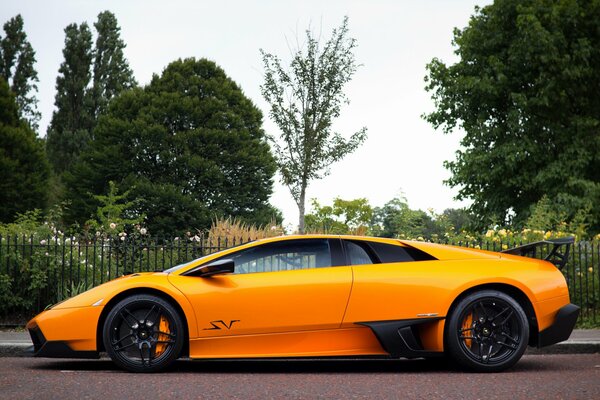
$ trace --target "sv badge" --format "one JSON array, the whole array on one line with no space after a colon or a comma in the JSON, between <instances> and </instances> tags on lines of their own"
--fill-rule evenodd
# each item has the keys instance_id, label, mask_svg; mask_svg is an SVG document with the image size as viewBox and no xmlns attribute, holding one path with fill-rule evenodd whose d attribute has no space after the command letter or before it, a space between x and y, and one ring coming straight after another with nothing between
<instances>
[{"instance_id":1,"label":"sv badge","mask_svg":"<svg viewBox=\"0 0 600 400\"><path fill-rule=\"evenodd\" d=\"M224 328L228 330L230 330L235 322L240 322L240 320L232 320L227 323L222 320L217 320L219 321L212 321L209 323L213 326L209 328L205 328L202 330L220 330Z\"/></svg>"}]
</instances>

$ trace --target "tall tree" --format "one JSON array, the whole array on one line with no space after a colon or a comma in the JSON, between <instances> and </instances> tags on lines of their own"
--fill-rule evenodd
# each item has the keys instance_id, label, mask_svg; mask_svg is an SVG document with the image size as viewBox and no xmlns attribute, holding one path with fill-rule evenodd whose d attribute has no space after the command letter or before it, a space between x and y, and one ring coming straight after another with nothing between
<instances>
[{"instance_id":1,"label":"tall tree","mask_svg":"<svg viewBox=\"0 0 600 400\"><path fill-rule=\"evenodd\" d=\"M12 222L18 214L32 209L45 207L49 167L44 153L43 144L26 122L20 119L15 98L5 79L0 77L0 222Z\"/></svg>"},{"instance_id":2,"label":"tall tree","mask_svg":"<svg viewBox=\"0 0 600 400\"><path fill-rule=\"evenodd\" d=\"M92 97L91 105L92 107L91 114L95 121L106 108L109 100L118 94L123 90L136 86L136 82L133 76L133 73L123 52L126 46L120 36L120 30L115 15L108 11L99 13L97 21L94 25L97 32L97 36L94 54Z\"/></svg>"},{"instance_id":3,"label":"tall tree","mask_svg":"<svg viewBox=\"0 0 600 400\"><path fill-rule=\"evenodd\" d=\"M424 117L436 128L441 128L445 134L461 127L465 133L455 160L444 163L453 175L446 183L459 189L458 199L473 199L471 210L479 217L479 226L510 221L518 225L527 220L534 205L547 195L553 206L572 219L583 210L592 209L591 228L600 231L600 180L600 73L600 1L498 0L491 5L476 10L467 27L454 30L455 53L460 59L449 66L435 58L428 66L427 87L435 103L435 110Z\"/></svg>"},{"instance_id":4,"label":"tall tree","mask_svg":"<svg viewBox=\"0 0 600 400\"><path fill-rule=\"evenodd\" d=\"M270 115L281 131L280 140L271 139L282 181L289 189L299 209L298 231L304 233L306 191L310 181L322 178L328 174L331 165L356 149L366 138L366 128L363 128L346 139L340 134L332 130L333 121L340 115L341 106L349 101L343 91L345 85L350 81L356 70L357 66L353 52L356 46L356 40L349 37L347 16L340 27L333 30L332 34L323 47L311 31L307 29L305 47L295 49L289 67L285 68L278 57L261 50L265 71L261 92L270 106Z\"/></svg>"},{"instance_id":5,"label":"tall tree","mask_svg":"<svg viewBox=\"0 0 600 400\"><path fill-rule=\"evenodd\" d=\"M91 75L90 70L92 59L92 35L88 26L85 22L80 25L70 24L65 29L65 46L63 50L64 60L59 69L59 75L56 82L55 110L47 133L47 149L48 157L54 169L55 173L60 174L68 169L88 142L90 136L89 132L92 122L92 117L89 112L90 107L86 89L90 81Z\"/></svg>"},{"instance_id":6,"label":"tall tree","mask_svg":"<svg viewBox=\"0 0 600 400\"><path fill-rule=\"evenodd\" d=\"M20 118L25 119L33 129L37 129L40 116L37 106L38 101L35 94L38 90L37 84L38 80L37 72L34 67L36 61L35 56L35 52L32 47L23 28L24 24L23 20L20 14L7 21L4 25L5 37L0 36L0 75L9 83L11 91L15 94Z\"/></svg>"},{"instance_id":7,"label":"tall tree","mask_svg":"<svg viewBox=\"0 0 600 400\"><path fill-rule=\"evenodd\" d=\"M213 62L203 59L197 60L192 58L173 62L166 67L161 76L155 75L148 86L123 92L112 100L108 109L99 119L92 140L71 174L65 176L71 205L67 217L72 221L86 222L99 205L94 195L107 193L111 179L116 183L120 192L128 192L130 200L136 200L136 209L129 211L134 215L146 214L149 231L155 234L172 234L188 230L210 228L212 218L219 216L238 216L249 222L268 224L275 211L267 202L271 192L275 166L262 126L262 114L231 79Z\"/></svg>"}]
</instances>

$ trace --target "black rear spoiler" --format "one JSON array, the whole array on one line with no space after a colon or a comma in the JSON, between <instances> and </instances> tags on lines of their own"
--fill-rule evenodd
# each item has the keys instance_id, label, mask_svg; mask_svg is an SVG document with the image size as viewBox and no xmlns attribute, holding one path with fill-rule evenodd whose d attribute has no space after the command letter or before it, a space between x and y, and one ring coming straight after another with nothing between
<instances>
[{"instance_id":1,"label":"black rear spoiler","mask_svg":"<svg viewBox=\"0 0 600 400\"><path fill-rule=\"evenodd\" d=\"M509 249L501 251L502 253L536 258L536 251L538 247L547 246L553 246L548 255L543 259L552 263L560 270L566 265L571 247L575 241L575 237L568 237L564 238L554 239L540 241L519 246Z\"/></svg>"}]
</instances>

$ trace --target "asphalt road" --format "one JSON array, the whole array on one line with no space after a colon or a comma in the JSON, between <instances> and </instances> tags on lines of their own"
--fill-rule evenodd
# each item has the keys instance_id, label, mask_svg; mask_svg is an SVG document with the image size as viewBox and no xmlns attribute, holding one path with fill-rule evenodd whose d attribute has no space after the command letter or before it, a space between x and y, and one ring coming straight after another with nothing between
<instances>
[{"instance_id":1,"label":"asphalt road","mask_svg":"<svg viewBox=\"0 0 600 400\"><path fill-rule=\"evenodd\" d=\"M455 370L443 361L411 360L390 361L386 360L317 361L313 360L291 361L179 361L173 370L167 373L143 375L127 373L118 370L108 360L55 360L28 358L0 358L0 399L100 399L104 400L115 399L261 399L341 398L406 399L414 398L443 399L600 399L600 354L576 354L572 355L527 355L510 371L494 374L463 373Z\"/></svg>"}]
</instances>

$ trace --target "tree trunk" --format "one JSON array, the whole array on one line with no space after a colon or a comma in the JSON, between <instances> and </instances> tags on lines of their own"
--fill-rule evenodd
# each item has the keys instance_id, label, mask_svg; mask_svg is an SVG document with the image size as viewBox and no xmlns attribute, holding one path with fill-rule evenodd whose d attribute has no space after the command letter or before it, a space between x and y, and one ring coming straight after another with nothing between
<instances>
[{"instance_id":1,"label":"tree trunk","mask_svg":"<svg viewBox=\"0 0 600 400\"><path fill-rule=\"evenodd\" d=\"M302 185L299 198L298 201L299 216L298 233L300 234L304 234L305 226L305 204L306 186Z\"/></svg>"}]
</instances>

